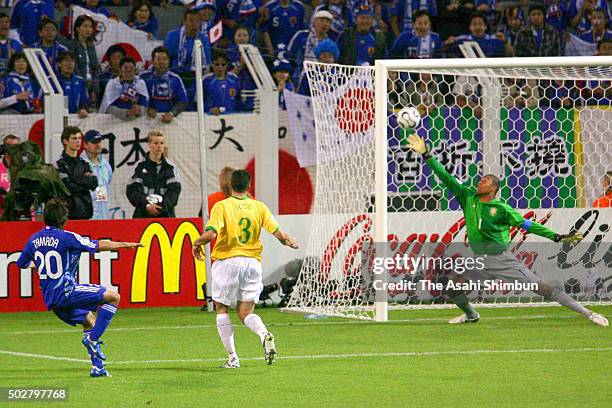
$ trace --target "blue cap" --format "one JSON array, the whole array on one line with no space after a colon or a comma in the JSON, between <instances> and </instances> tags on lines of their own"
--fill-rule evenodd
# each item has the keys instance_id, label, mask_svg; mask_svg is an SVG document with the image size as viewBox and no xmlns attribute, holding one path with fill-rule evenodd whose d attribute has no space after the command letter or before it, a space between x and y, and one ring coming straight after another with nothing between
<instances>
[{"instance_id":1,"label":"blue cap","mask_svg":"<svg viewBox=\"0 0 612 408\"><path fill-rule=\"evenodd\" d=\"M99 131L95 130L90 130L86 132L84 136L85 142L97 143L103 140L103 137Z\"/></svg>"},{"instance_id":2,"label":"blue cap","mask_svg":"<svg viewBox=\"0 0 612 408\"><path fill-rule=\"evenodd\" d=\"M327 52L331 53L334 57L335 62L339 59L340 53L339 49L336 43L330 39L326 39L322 41L315 47L314 52L317 59L320 58L321 53Z\"/></svg>"},{"instance_id":3,"label":"blue cap","mask_svg":"<svg viewBox=\"0 0 612 408\"><path fill-rule=\"evenodd\" d=\"M357 6L354 10L354 14L355 16L362 15L366 15L373 16L374 12L369 3L365 2L364 2Z\"/></svg>"},{"instance_id":4,"label":"blue cap","mask_svg":"<svg viewBox=\"0 0 612 408\"><path fill-rule=\"evenodd\" d=\"M273 64L271 71L273 72L284 71L291 73L293 72L293 68L289 60L279 58L274 61Z\"/></svg>"},{"instance_id":5,"label":"blue cap","mask_svg":"<svg viewBox=\"0 0 612 408\"><path fill-rule=\"evenodd\" d=\"M215 10L216 10L216 6L214 2L214 0L197 0L195 6L191 9L198 11L203 9L207 7L209 7Z\"/></svg>"}]
</instances>

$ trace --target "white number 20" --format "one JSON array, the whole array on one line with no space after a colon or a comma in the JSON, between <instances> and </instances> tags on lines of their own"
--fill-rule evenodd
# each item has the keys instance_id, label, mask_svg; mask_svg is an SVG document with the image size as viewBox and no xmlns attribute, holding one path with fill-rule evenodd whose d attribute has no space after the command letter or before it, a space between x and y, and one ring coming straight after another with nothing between
<instances>
[{"instance_id":1,"label":"white number 20","mask_svg":"<svg viewBox=\"0 0 612 408\"><path fill-rule=\"evenodd\" d=\"M40 251L36 251L34 255L36 261L39 274L41 280L47 279L47 275L51 279L56 279L60 277L63 273L63 268L61 256L57 251L48 251L45 256ZM55 260L55 273L53 268L51 268L51 261L53 257Z\"/></svg>"}]
</instances>

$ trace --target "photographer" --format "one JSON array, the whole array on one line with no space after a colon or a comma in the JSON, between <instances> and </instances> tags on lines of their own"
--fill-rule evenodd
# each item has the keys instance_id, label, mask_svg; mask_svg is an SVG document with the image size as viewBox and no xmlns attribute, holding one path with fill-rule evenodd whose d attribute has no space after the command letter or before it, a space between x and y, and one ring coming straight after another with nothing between
<instances>
[{"instance_id":1,"label":"photographer","mask_svg":"<svg viewBox=\"0 0 612 408\"><path fill-rule=\"evenodd\" d=\"M77 155L81 146L82 136L82 132L78 127L68 126L62 132L61 139L64 146L64 151L56 164L62 180L70 192L69 201L69 219L91 219L93 212L93 206L90 191L95 190L98 185L97 177L92 174L88 163Z\"/></svg>"},{"instance_id":2,"label":"photographer","mask_svg":"<svg viewBox=\"0 0 612 408\"><path fill-rule=\"evenodd\" d=\"M1 219L4 211L3 207L5 196L10 190L10 186L11 184L9 171L11 162L10 156L6 150L6 146L9 145L19 144L21 142L20 138L14 135L11 134L4 136L2 145L0 147L0 216Z\"/></svg>"},{"instance_id":3,"label":"photographer","mask_svg":"<svg viewBox=\"0 0 612 408\"><path fill-rule=\"evenodd\" d=\"M133 218L140 218L159 217L170 218L175 217L175 210L181 190L180 176L177 166L165 158L164 154L165 142L165 134L159 130L151 130L148 135L148 143L149 151L145 160L137 165L135 172L126 189L128 199L135 208Z\"/></svg>"}]
</instances>

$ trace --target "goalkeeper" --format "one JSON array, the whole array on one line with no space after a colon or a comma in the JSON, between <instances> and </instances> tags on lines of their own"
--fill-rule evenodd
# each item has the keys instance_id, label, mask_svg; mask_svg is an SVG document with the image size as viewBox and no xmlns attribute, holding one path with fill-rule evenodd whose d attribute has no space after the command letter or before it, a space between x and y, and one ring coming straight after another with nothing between
<instances>
[{"instance_id":1,"label":"goalkeeper","mask_svg":"<svg viewBox=\"0 0 612 408\"><path fill-rule=\"evenodd\" d=\"M463 211L468 239L472 251L478 255L486 255L484 262L485 268L481 271L472 271L471 274L492 279L499 279L524 283L530 282L538 284L538 294L548 299L553 299L563 305L581 314L596 324L602 326L608 326L608 320L603 316L586 309L562 290L542 281L521 262L507 252L510 240L510 227L520 227L531 233L559 242L569 243L581 241L582 236L576 233L558 234L538 223L524 218L515 210L495 197L500 187L500 179L493 175L485 175L480 179L476 190L461 184L445 170L443 166L430 154L423 139L413 133L408 140L410 148L424 157L428 165L446 187L450 189L459 202ZM450 300L466 313L450 320L450 324L477 322L481 316L470 304L465 291L453 290L448 292ZM453 279L456 283L464 279L460 276Z\"/></svg>"}]
</instances>

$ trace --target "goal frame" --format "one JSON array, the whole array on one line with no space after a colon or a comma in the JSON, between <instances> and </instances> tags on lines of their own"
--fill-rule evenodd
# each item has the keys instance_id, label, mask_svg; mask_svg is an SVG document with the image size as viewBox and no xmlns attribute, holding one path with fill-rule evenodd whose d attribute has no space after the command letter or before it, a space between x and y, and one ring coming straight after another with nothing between
<instances>
[{"instance_id":1,"label":"goal frame","mask_svg":"<svg viewBox=\"0 0 612 408\"><path fill-rule=\"evenodd\" d=\"M375 103L375 201L373 222L374 238L376 242L386 242L388 234L387 211L387 174L388 170L387 153L387 84L388 72L394 70L408 70L467 69L473 70L478 69L529 68L567 68L605 66L612 66L612 56L593 56L589 57L539 57L487 58L427 59L375 60L375 83L374 87ZM377 291L375 297L375 321L387 321L389 307L385 291ZM387 275L378 276L386 284ZM520 303L511 306L530 306L530 304ZM503 304L494 304L499 308Z\"/></svg>"}]
</instances>

